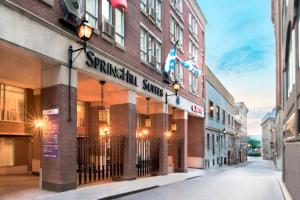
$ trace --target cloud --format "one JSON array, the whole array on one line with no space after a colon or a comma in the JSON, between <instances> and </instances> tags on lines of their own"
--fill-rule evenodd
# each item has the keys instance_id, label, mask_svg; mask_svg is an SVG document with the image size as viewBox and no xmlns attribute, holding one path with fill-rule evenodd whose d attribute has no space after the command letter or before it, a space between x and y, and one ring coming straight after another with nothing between
<instances>
[{"instance_id":1,"label":"cloud","mask_svg":"<svg viewBox=\"0 0 300 200\"><path fill-rule=\"evenodd\" d=\"M239 48L230 50L223 54L219 60L218 59L216 70L220 71L221 72L227 72L240 73L254 71L259 70L266 66L265 63L268 57L272 52L268 50L256 49L249 45L245 45L240 47Z\"/></svg>"}]
</instances>

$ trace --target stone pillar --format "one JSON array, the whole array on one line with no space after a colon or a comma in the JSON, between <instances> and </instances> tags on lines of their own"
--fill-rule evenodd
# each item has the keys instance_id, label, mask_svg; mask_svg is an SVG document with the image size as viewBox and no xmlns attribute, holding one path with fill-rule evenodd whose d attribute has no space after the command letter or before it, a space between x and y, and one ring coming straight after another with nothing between
<instances>
[{"instance_id":1,"label":"stone pillar","mask_svg":"<svg viewBox=\"0 0 300 200\"><path fill-rule=\"evenodd\" d=\"M181 164L177 167L180 167L175 171L182 172L187 172L188 165L187 164L187 143L188 123L188 113L185 111L179 110L175 110L175 112L173 115L173 120L175 121L177 128L177 129L175 133L174 139L178 141L180 145L180 153L178 162ZM172 120L169 121L172 123Z\"/></svg>"},{"instance_id":2,"label":"stone pillar","mask_svg":"<svg viewBox=\"0 0 300 200\"><path fill-rule=\"evenodd\" d=\"M77 71L72 70L71 97L71 121L68 120L69 109L68 108L68 88L68 81L69 69L64 65L53 67L43 66L41 83L42 81L41 98L41 109L44 110L57 109L57 116L49 115L49 121L53 124L46 127L43 134L43 145L41 153L42 159L42 188L48 190L60 192L76 188L77 184L76 168L76 143L76 112L77 90ZM54 141L57 137L57 144L55 141L53 145L49 145L49 140ZM52 150L51 153L45 153L46 148ZM56 146L58 150L55 150Z\"/></svg>"},{"instance_id":3,"label":"stone pillar","mask_svg":"<svg viewBox=\"0 0 300 200\"><path fill-rule=\"evenodd\" d=\"M110 128L112 136L125 136L125 142L123 152L123 175L122 179L127 180L132 180L136 179L137 175L136 164L136 92L129 90L123 90L125 91L118 92L115 97L116 98L114 102L115 104L110 106Z\"/></svg>"},{"instance_id":4,"label":"stone pillar","mask_svg":"<svg viewBox=\"0 0 300 200\"><path fill-rule=\"evenodd\" d=\"M150 112L151 122L151 126L150 135L152 135L159 140L159 175L167 175L168 173L168 142L166 136L165 138L165 133L168 127L168 112L167 107L168 106L163 103L156 103L151 107Z\"/></svg>"}]
</instances>

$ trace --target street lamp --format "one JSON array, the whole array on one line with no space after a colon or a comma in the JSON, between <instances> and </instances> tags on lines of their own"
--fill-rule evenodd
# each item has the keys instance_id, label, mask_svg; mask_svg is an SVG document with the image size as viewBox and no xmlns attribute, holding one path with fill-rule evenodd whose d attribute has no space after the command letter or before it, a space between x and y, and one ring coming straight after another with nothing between
<instances>
[{"instance_id":1,"label":"street lamp","mask_svg":"<svg viewBox=\"0 0 300 200\"><path fill-rule=\"evenodd\" d=\"M93 33L94 28L89 25L87 20L82 20L81 24L77 27L77 32L78 36L81 40L86 41L90 40L91 37Z\"/></svg>"},{"instance_id":2,"label":"street lamp","mask_svg":"<svg viewBox=\"0 0 300 200\"><path fill-rule=\"evenodd\" d=\"M83 47L73 50L73 49L72 45L69 46L68 51L68 61L69 75L69 79L68 98L69 102L68 107L68 120L69 122L72 121L71 114L71 70L73 66L73 63L81 52L82 52L83 49L85 53L86 51L86 42L89 41L92 36L94 28L89 25L87 20L83 19L81 23L78 25L77 30L77 34L79 38L82 42L80 42L83 46ZM77 52L79 51L78 55L76 56L74 60L73 59L73 53Z\"/></svg>"},{"instance_id":3,"label":"street lamp","mask_svg":"<svg viewBox=\"0 0 300 200\"><path fill-rule=\"evenodd\" d=\"M176 92L174 94L170 94L166 93L165 100L165 104L168 104L168 97L172 96L176 96L177 97L178 96L178 92L181 86L180 85L178 81L176 79L172 85L172 89Z\"/></svg>"}]
</instances>

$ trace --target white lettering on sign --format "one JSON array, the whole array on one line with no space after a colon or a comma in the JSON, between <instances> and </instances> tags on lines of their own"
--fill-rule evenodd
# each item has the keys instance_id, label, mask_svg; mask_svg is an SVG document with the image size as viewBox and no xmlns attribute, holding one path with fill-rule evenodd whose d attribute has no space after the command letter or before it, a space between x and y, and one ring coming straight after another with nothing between
<instances>
[{"instance_id":1,"label":"white lettering on sign","mask_svg":"<svg viewBox=\"0 0 300 200\"><path fill-rule=\"evenodd\" d=\"M50 115L59 114L59 109L57 108L55 109L43 110L43 115Z\"/></svg>"}]
</instances>

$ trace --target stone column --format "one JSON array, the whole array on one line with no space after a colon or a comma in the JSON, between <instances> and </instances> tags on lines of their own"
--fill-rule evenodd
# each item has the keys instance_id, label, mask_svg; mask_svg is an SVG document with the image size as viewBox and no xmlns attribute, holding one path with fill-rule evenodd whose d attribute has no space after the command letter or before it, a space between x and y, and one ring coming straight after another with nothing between
<instances>
[{"instance_id":1,"label":"stone column","mask_svg":"<svg viewBox=\"0 0 300 200\"><path fill-rule=\"evenodd\" d=\"M76 112L77 90L77 71L72 70L71 97L71 121L68 120L69 109L68 108L68 88L68 81L69 69L65 66L55 66L57 67L47 66L43 66L41 83L42 81L41 98L41 109L44 110L57 109L57 116L49 115L49 125L44 129L52 129L50 130L44 130L43 137L43 145L41 153L42 159L42 188L48 190L60 192L76 188L77 184L76 171L76 151ZM57 142L49 146L49 140L54 141L57 137ZM53 153L45 152L45 150L50 151ZM58 150L55 150L56 146Z\"/></svg>"},{"instance_id":2,"label":"stone column","mask_svg":"<svg viewBox=\"0 0 300 200\"><path fill-rule=\"evenodd\" d=\"M114 103L116 104L110 106L110 128L112 136L125 136L125 142L123 152L123 175L122 179L127 180L132 180L136 179L137 175L136 164L136 92L129 90L125 90L117 93L114 97Z\"/></svg>"},{"instance_id":3,"label":"stone column","mask_svg":"<svg viewBox=\"0 0 300 200\"><path fill-rule=\"evenodd\" d=\"M180 153L178 162L180 163L179 168L175 171L182 172L187 172L188 165L187 164L187 143L188 123L188 113L185 111L179 110L175 110L175 112L173 115L174 120L176 124L177 128L174 139L178 141L180 145ZM170 120L171 122L173 121L171 120Z\"/></svg>"},{"instance_id":4,"label":"stone column","mask_svg":"<svg viewBox=\"0 0 300 200\"><path fill-rule=\"evenodd\" d=\"M156 103L152 106L151 107L150 111L151 123L151 127L150 134L159 140L159 175L167 175L168 173L168 142L166 136L165 138L165 133L168 127L168 112L167 108L169 107L163 103Z\"/></svg>"}]
</instances>

